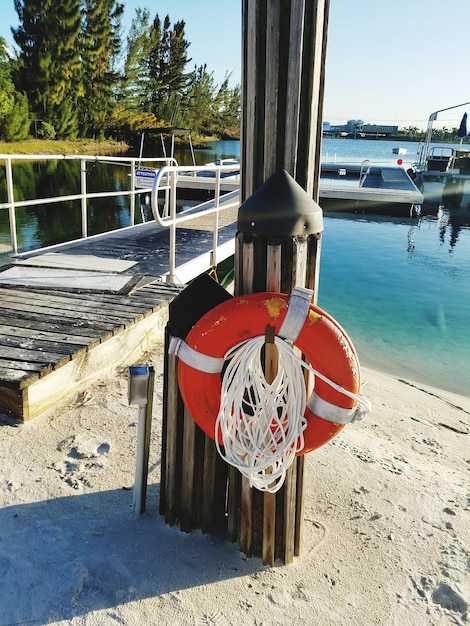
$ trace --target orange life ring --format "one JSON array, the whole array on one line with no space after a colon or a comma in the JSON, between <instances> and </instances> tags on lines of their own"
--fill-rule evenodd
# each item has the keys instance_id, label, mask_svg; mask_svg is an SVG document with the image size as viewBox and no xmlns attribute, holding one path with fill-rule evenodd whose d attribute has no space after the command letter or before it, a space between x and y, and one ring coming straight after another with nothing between
<instances>
[{"instance_id":1,"label":"orange life ring","mask_svg":"<svg viewBox=\"0 0 470 626\"><path fill-rule=\"evenodd\" d=\"M244 341L265 334L266 325L274 326L277 335L288 310L289 296L285 294L260 292L235 297L220 304L203 316L192 328L186 339L186 344L198 352L212 357L221 358L234 346ZM342 327L327 313L317 306L310 303L308 313L299 335L294 345L301 350L312 367L325 377L353 394L358 394L360 386L360 372L358 359L354 347ZM215 424L220 405L221 383L221 373L208 373L194 368L180 359L178 365L178 381L184 403L195 421L208 436L215 440ZM325 444L342 430L344 423L335 423L321 417L322 407L338 407L346 413L355 407L357 401L334 388L316 375L314 393L316 401L307 403L305 414L307 426L304 432L305 446L298 454L304 454Z\"/></svg>"}]
</instances>

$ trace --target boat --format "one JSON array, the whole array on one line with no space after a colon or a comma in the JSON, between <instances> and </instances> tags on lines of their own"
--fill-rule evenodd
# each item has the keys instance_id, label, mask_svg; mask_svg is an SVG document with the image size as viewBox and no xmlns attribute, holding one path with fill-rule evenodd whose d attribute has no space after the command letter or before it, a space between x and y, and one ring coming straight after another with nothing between
<instances>
[{"instance_id":1,"label":"boat","mask_svg":"<svg viewBox=\"0 0 470 626\"><path fill-rule=\"evenodd\" d=\"M322 164L320 175L319 202L321 207L326 211L353 212L367 214L399 216L410 216L419 214L423 199L423 194L417 187L411 177L410 172L403 167L391 165L373 165L368 159L359 164L355 163L346 163Z\"/></svg>"},{"instance_id":2,"label":"boat","mask_svg":"<svg viewBox=\"0 0 470 626\"><path fill-rule=\"evenodd\" d=\"M218 159L214 162L207 163L203 166L197 166L191 138L191 130L179 127L148 128L142 132L141 137L139 156L139 166L135 169L134 182L136 189L152 189L158 169L142 165L145 160L143 155L145 136L151 134L158 136L164 158L168 160L167 165L178 167L176 187L179 201L204 201L213 199L215 194L216 176L216 171L223 167L220 173L220 192L227 193L239 189L240 183L240 160L235 158ZM175 137L185 137L189 147L192 165L186 170L184 165L180 167L175 157ZM169 150L167 150L168 136L170 140Z\"/></svg>"},{"instance_id":3,"label":"boat","mask_svg":"<svg viewBox=\"0 0 470 626\"><path fill-rule=\"evenodd\" d=\"M470 211L470 148L464 148L463 139L467 135L466 128L466 112L463 116L461 126L458 133L461 138L459 147L447 146L431 146L433 123L441 112L469 105L470 101L439 110L430 114L428 121L428 126L424 142L419 145L415 165L416 177L415 182L422 192L427 206L441 206L454 211L466 212Z\"/></svg>"},{"instance_id":4,"label":"boat","mask_svg":"<svg viewBox=\"0 0 470 626\"><path fill-rule=\"evenodd\" d=\"M319 196L320 206L326 211L342 211L406 216L419 213L423 199L423 195L416 186L405 168L397 166L372 165L368 159L359 164L321 164ZM219 184L222 192L234 191L240 187L240 164L238 159L217 160L214 164L206 164L204 171L196 172L178 173L177 189L180 195L189 200L196 199L209 199L214 190L215 178L210 169L211 165L223 166L227 168L221 175Z\"/></svg>"},{"instance_id":5,"label":"boat","mask_svg":"<svg viewBox=\"0 0 470 626\"><path fill-rule=\"evenodd\" d=\"M226 193L233 191L238 190L240 186L240 159L230 158L228 159L218 159L214 162L206 163L203 168L199 168L199 171L184 171L184 166L178 176L176 185L177 187L178 195L188 200L208 200L213 198L217 181L216 176L216 166L225 168L220 173L219 183L221 192Z\"/></svg>"}]
</instances>

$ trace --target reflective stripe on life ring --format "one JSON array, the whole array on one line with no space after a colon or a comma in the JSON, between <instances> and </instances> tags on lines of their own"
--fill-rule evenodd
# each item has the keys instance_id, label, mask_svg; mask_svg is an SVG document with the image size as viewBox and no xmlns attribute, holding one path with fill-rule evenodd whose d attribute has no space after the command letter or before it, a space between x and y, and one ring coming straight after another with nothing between
<instances>
[{"instance_id":1,"label":"reflective stripe on life ring","mask_svg":"<svg viewBox=\"0 0 470 626\"><path fill-rule=\"evenodd\" d=\"M289 296L285 294L260 292L235 297L222 303L203 316L193 327L186 339L186 344L191 349L215 359L222 359L230 349L244 341L265 334L266 325L274 326L277 335L288 311ZM305 356L312 367L325 377L353 394L359 394L360 380L359 362L354 347L343 329L328 313L310 303L304 324L294 344ZM356 404L355 400L335 389L320 377L315 376L314 392L308 402L305 412L307 426L304 432L305 444L301 454L311 451L325 444L341 431L346 422L350 421ZM201 370L187 364L180 357L178 365L178 381L184 403L195 421L208 436L215 439L215 424L220 406L221 374ZM336 407L339 418L334 417Z\"/></svg>"}]
</instances>

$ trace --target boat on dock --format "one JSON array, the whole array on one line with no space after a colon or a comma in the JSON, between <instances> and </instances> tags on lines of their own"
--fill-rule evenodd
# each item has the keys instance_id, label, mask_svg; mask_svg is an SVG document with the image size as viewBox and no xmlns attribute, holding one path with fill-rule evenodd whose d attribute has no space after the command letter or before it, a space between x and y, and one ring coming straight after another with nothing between
<instances>
[{"instance_id":1,"label":"boat on dock","mask_svg":"<svg viewBox=\"0 0 470 626\"><path fill-rule=\"evenodd\" d=\"M417 168L417 175L416 182L422 190L426 203L432 205L441 205L454 210L470 210L470 150L464 150L447 147L435 147L431 147L426 158Z\"/></svg>"},{"instance_id":2,"label":"boat on dock","mask_svg":"<svg viewBox=\"0 0 470 626\"><path fill-rule=\"evenodd\" d=\"M197 200L201 201L213 199L216 185L218 185L221 193L233 192L240 189L240 161L237 159L218 159L214 162L205 164L204 169L197 171L181 171L178 175L176 186L178 195L187 200ZM219 180L217 180L216 172L216 168L221 168Z\"/></svg>"},{"instance_id":3,"label":"boat on dock","mask_svg":"<svg viewBox=\"0 0 470 626\"><path fill-rule=\"evenodd\" d=\"M385 165L373 165L368 159L360 163L323 163L321 166L319 195L321 207L326 211L353 212L367 214L380 214L396 216L408 216L419 213L423 200L423 194L417 187L410 176L408 171L399 166Z\"/></svg>"},{"instance_id":4,"label":"boat on dock","mask_svg":"<svg viewBox=\"0 0 470 626\"><path fill-rule=\"evenodd\" d=\"M432 113L429 117L427 130L424 142L418 148L416 160L414 165L416 173L416 183L423 193L425 205L438 207L442 206L450 210L467 214L470 210L470 148L465 148L463 140L467 135L465 112L458 133L461 139L459 147L447 146L431 146L433 125L441 112L469 105L470 101L461 104L445 108Z\"/></svg>"}]
</instances>

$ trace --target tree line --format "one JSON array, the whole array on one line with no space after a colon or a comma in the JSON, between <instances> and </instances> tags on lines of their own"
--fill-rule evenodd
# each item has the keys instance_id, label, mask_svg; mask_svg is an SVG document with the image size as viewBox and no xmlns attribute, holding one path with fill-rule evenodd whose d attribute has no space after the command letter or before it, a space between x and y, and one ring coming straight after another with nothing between
<instances>
[{"instance_id":1,"label":"tree line","mask_svg":"<svg viewBox=\"0 0 470 626\"><path fill-rule=\"evenodd\" d=\"M218 86L206 64L187 70L191 61L188 50L190 43L186 38L184 19L172 23L168 15L162 20L158 14L152 19L148 9L137 9L126 38L123 43L122 19L125 6L116 0L62 0L61 4L46 0L14 0L20 26L11 29L17 49L13 55L0 37L0 139L6 141L20 141L32 135L48 139L109 138L128 140L145 129L172 126L183 126L202 136L238 137L240 121L240 86L229 87L230 74Z\"/></svg>"}]
</instances>

